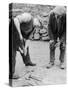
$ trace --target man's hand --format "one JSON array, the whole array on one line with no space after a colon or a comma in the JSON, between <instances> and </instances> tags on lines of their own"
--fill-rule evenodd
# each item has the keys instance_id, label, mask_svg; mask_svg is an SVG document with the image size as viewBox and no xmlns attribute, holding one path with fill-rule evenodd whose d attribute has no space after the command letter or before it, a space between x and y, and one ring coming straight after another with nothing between
<instances>
[{"instance_id":1,"label":"man's hand","mask_svg":"<svg viewBox=\"0 0 68 90\"><path fill-rule=\"evenodd\" d=\"M49 44L53 43L54 41L55 40L50 40Z\"/></svg>"}]
</instances>

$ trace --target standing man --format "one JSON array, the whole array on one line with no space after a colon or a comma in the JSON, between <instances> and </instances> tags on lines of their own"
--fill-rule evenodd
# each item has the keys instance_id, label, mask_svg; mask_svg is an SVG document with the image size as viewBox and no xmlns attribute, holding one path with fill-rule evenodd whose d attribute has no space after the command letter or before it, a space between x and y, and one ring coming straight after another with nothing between
<instances>
[{"instance_id":1,"label":"standing man","mask_svg":"<svg viewBox=\"0 0 68 90\"><path fill-rule=\"evenodd\" d=\"M60 45L60 58L59 56L60 64L60 68L63 69L64 69L64 60L66 45L66 7L59 6L57 7L56 7L50 12L49 17L48 30L49 35L50 39L50 61L48 65L47 64L47 68L51 68L54 64L55 58L55 52L57 40L59 37Z\"/></svg>"},{"instance_id":2,"label":"standing man","mask_svg":"<svg viewBox=\"0 0 68 90\"><path fill-rule=\"evenodd\" d=\"M9 25L10 32L9 32L9 38L10 40L9 41L10 45L12 41L12 45L9 46L9 48L12 48L12 52L11 52L11 49L10 49L10 52L11 52L9 56L9 72L10 72L10 74L9 77L11 80L12 78L18 78L18 76L16 76L16 75L14 76L14 72L15 72L15 64L16 64L16 59L15 58L16 58L16 52L17 50L20 51L21 54L23 59L23 60L26 66L35 66L36 64L32 63L32 61L30 60L29 49L28 45L26 45L27 40L29 42L29 37L34 29L34 23L36 24L36 22L34 22L35 20L34 21L32 15L30 13L24 13L15 17L16 17L11 19L10 25ZM20 51L19 47L23 50L23 53ZM11 58L13 59L11 60ZM12 32L10 33L10 32ZM12 33L12 35L11 34ZM12 55L11 54L12 53ZM12 57L11 57L12 56Z\"/></svg>"}]
</instances>

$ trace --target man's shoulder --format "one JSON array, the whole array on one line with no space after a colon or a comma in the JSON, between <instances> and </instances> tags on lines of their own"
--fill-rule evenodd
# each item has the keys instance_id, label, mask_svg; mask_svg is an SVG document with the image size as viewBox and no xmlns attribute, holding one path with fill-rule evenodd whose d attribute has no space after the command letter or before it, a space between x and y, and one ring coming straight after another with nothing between
<instances>
[{"instance_id":1,"label":"man's shoulder","mask_svg":"<svg viewBox=\"0 0 68 90\"><path fill-rule=\"evenodd\" d=\"M59 6L55 7L52 11L51 9L50 15L52 13L57 13L55 14L61 15L65 13L66 13L66 8L63 6Z\"/></svg>"}]
</instances>

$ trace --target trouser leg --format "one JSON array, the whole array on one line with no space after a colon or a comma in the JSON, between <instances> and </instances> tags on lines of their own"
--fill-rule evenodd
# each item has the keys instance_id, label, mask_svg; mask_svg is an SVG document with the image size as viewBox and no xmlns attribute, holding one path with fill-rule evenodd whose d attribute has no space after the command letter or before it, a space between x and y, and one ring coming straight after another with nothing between
<instances>
[{"instance_id":1,"label":"trouser leg","mask_svg":"<svg viewBox=\"0 0 68 90\"><path fill-rule=\"evenodd\" d=\"M56 42L53 40L54 41L50 41L50 61L48 65L47 64L47 68L51 68L54 64L55 58L55 46Z\"/></svg>"},{"instance_id":2,"label":"trouser leg","mask_svg":"<svg viewBox=\"0 0 68 90\"><path fill-rule=\"evenodd\" d=\"M65 45L66 44L62 43L60 45L60 58L59 56L60 64L60 68L63 69L65 68L65 59L64 61L65 57Z\"/></svg>"},{"instance_id":3,"label":"trouser leg","mask_svg":"<svg viewBox=\"0 0 68 90\"><path fill-rule=\"evenodd\" d=\"M29 52L29 43L28 45L27 40L24 40L24 43L22 45L23 49L23 53L20 52L23 59L24 64L27 66L35 66L37 64L32 63Z\"/></svg>"},{"instance_id":4,"label":"trouser leg","mask_svg":"<svg viewBox=\"0 0 68 90\"><path fill-rule=\"evenodd\" d=\"M55 57L55 46L56 42L54 41L50 43L50 62L53 63L54 63Z\"/></svg>"},{"instance_id":5,"label":"trouser leg","mask_svg":"<svg viewBox=\"0 0 68 90\"><path fill-rule=\"evenodd\" d=\"M65 43L61 43L60 46L60 58L59 58L61 63L65 62L64 61L65 51Z\"/></svg>"},{"instance_id":6,"label":"trouser leg","mask_svg":"<svg viewBox=\"0 0 68 90\"><path fill-rule=\"evenodd\" d=\"M60 39L60 57L59 58L61 66L61 69L64 69L65 65L64 66L65 61L64 58L65 60L65 56L66 46L66 35L64 33L63 35Z\"/></svg>"}]
</instances>

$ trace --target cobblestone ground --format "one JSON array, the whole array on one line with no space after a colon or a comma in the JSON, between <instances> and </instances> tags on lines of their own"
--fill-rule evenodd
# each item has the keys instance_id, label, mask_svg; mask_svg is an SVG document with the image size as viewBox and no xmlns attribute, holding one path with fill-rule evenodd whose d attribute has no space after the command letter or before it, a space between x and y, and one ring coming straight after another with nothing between
<instances>
[{"instance_id":1,"label":"cobblestone ground","mask_svg":"<svg viewBox=\"0 0 68 90\"><path fill-rule=\"evenodd\" d=\"M55 64L52 68L48 69L46 69L46 65L48 64L49 60L49 44L48 42L38 41L31 41L30 48L29 48L31 59L33 63L36 63L36 66L32 67L31 66L27 67L26 68L22 60L22 57L21 57L19 52L17 52L16 61L15 74L17 74L21 77L17 80L13 80L12 84L14 87L17 86L28 86L43 85L49 85L54 84L52 85L57 84L65 84L66 82L66 69L62 70L59 68L59 64L60 64L59 60L58 56L59 58L59 54L60 52L58 47L56 50L56 55L55 55L56 57Z\"/></svg>"}]
</instances>

